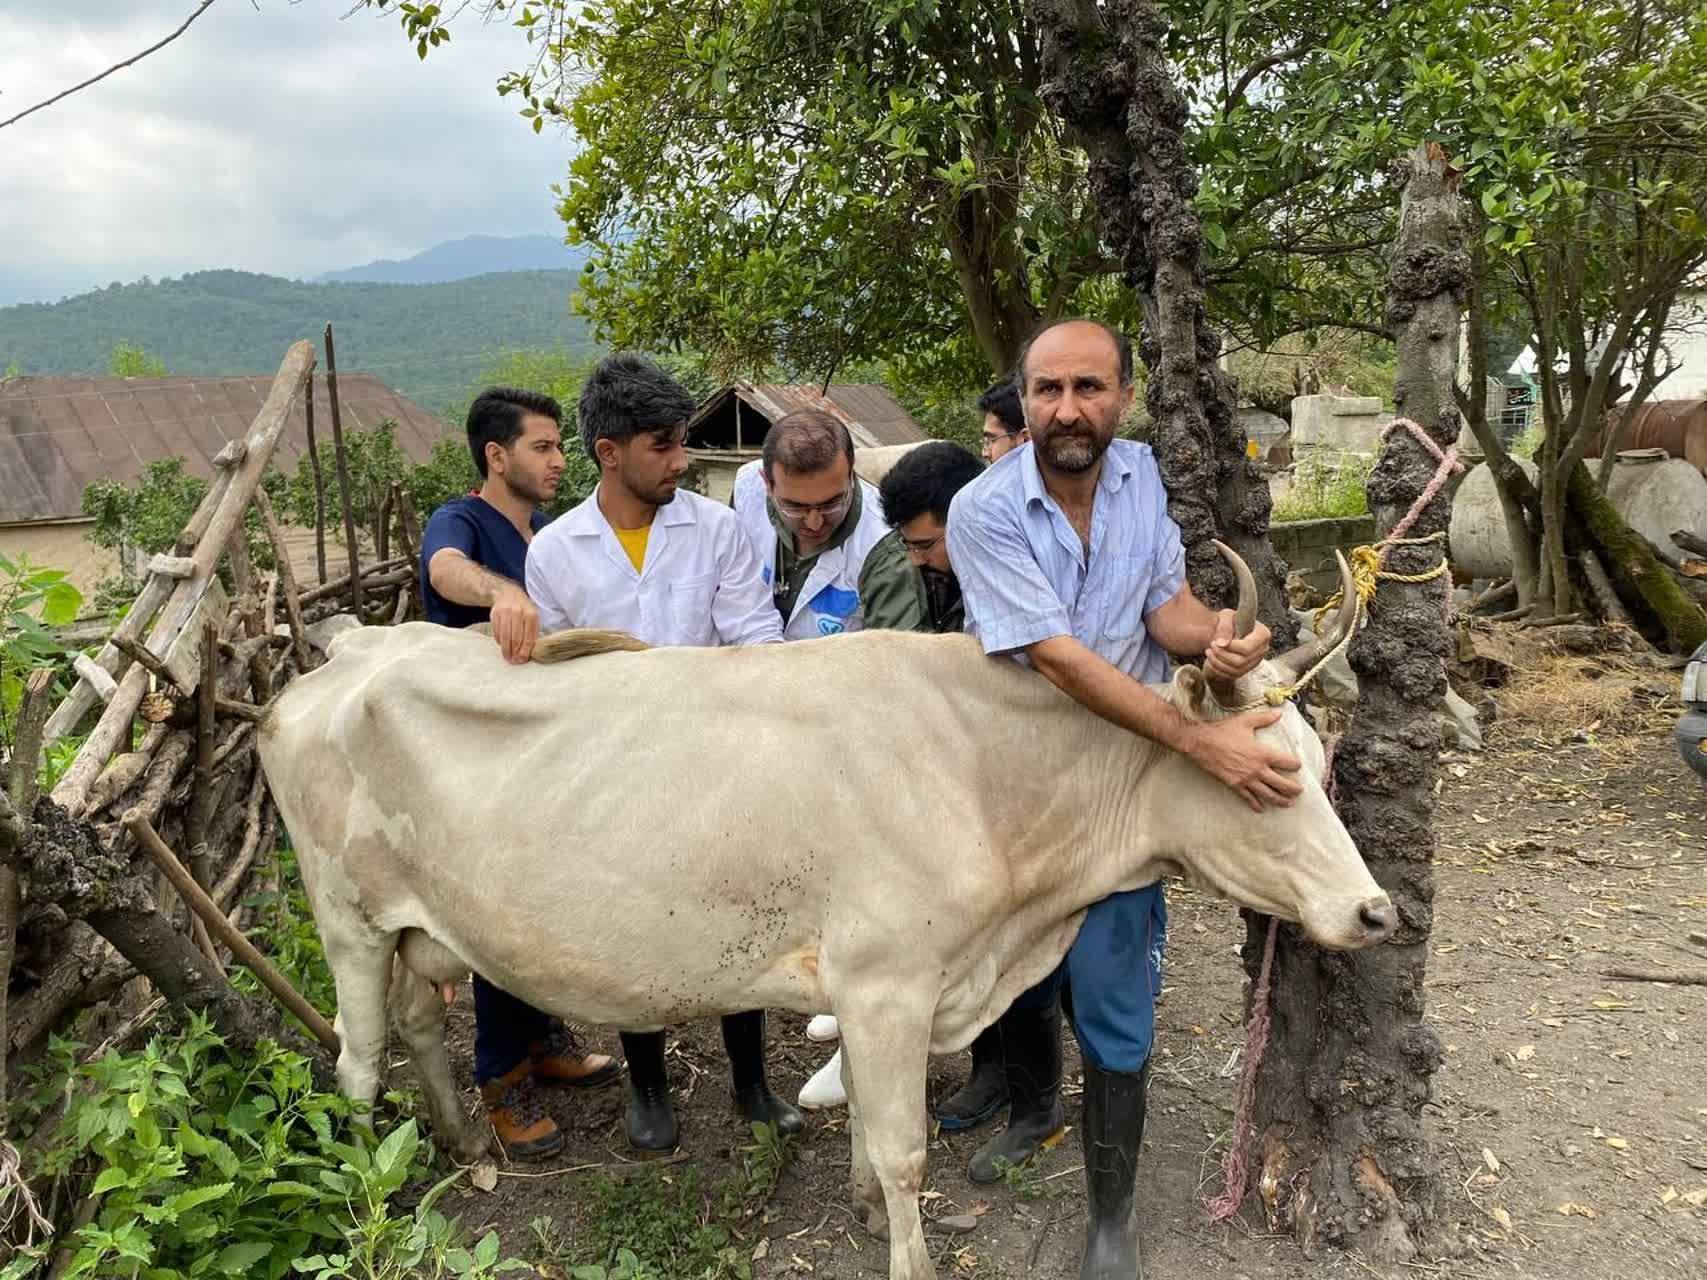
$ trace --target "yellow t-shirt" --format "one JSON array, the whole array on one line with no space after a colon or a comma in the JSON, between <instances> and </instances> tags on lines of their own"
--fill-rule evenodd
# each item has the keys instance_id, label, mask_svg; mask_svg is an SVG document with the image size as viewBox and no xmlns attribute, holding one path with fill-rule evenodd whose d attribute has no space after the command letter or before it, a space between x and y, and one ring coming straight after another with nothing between
<instances>
[{"instance_id":1,"label":"yellow t-shirt","mask_svg":"<svg viewBox=\"0 0 1707 1280\"><path fill-rule=\"evenodd\" d=\"M641 572L644 564L650 529L650 525L630 530L613 528L613 532L627 554L636 572Z\"/></svg>"}]
</instances>

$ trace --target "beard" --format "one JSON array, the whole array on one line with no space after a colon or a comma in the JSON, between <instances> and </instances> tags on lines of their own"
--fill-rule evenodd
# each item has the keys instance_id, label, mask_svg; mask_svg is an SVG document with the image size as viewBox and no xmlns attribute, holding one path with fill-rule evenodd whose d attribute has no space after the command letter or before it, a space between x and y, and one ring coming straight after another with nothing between
<instances>
[{"instance_id":1,"label":"beard","mask_svg":"<svg viewBox=\"0 0 1707 1280\"><path fill-rule=\"evenodd\" d=\"M1112 441L1112 431L1105 435L1087 423L1081 423L1069 428L1054 427L1040 440L1034 440L1034 446L1052 469L1068 474L1080 474L1090 469L1103 457Z\"/></svg>"},{"instance_id":2,"label":"beard","mask_svg":"<svg viewBox=\"0 0 1707 1280\"><path fill-rule=\"evenodd\" d=\"M674 479L658 481L644 488L633 479L624 478L624 486L635 499L654 507L661 507L669 504L674 500L679 488L679 481Z\"/></svg>"},{"instance_id":3,"label":"beard","mask_svg":"<svg viewBox=\"0 0 1707 1280\"><path fill-rule=\"evenodd\" d=\"M559 485L551 482L545 477L538 477L520 481L511 481L511 488L520 496L537 505L542 506L552 501Z\"/></svg>"}]
</instances>

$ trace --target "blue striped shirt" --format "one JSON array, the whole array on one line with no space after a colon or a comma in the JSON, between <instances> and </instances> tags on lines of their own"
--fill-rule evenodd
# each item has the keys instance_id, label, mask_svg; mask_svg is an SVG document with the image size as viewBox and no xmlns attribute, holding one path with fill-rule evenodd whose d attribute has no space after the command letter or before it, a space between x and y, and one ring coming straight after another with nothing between
<instances>
[{"instance_id":1,"label":"blue striped shirt","mask_svg":"<svg viewBox=\"0 0 1707 1280\"><path fill-rule=\"evenodd\" d=\"M1149 684L1167 679L1168 655L1149 636L1143 618L1175 597L1185 585L1183 545L1178 527L1166 511L1167 496L1154 455L1147 445L1116 439L1104 456L1093 506L1089 552L1056 501L1048 496L1030 443L1010 452L957 494L951 505L947 531L949 557L964 594L968 632L977 637L988 654L1013 653L1057 635L1071 635L1129 676Z\"/></svg>"}]
</instances>

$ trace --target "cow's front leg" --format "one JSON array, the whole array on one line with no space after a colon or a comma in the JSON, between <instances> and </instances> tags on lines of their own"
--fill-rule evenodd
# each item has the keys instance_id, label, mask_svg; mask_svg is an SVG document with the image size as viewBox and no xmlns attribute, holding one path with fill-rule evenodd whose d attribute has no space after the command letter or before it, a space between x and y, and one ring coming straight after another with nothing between
<instances>
[{"instance_id":1,"label":"cow's front leg","mask_svg":"<svg viewBox=\"0 0 1707 1280\"><path fill-rule=\"evenodd\" d=\"M859 1104L858 1086L845 1045L840 1050L841 1078L847 1101L851 1147L851 1190L854 1202L868 1232L877 1238L887 1240L889 1236L887 1208L881 1184L873 1167L866 1141L864 1123Z\"/></svg>"},{"instance_id":2,"label":"cow's front leg","mask_svg":"<svg viewBox=\"0 0 1707 1280\"><path fill-rule=\"evenodd\" d=\"M929 1038L930 1002L918 1000L919 1012L905 1007L914 1002L890 989L882 1004L837 1013L841 1025L845 1071L850 1072L857 1098L858 1132L855 1138L855 1190L860 1194L860 1147L864 1148L868 1179L874 1173L887 1211L891 1280L934 1280L935 1272L924 1239L918 1203L926 1166L926 1121L924 1100Z\"/></svg>"}]
</instances>

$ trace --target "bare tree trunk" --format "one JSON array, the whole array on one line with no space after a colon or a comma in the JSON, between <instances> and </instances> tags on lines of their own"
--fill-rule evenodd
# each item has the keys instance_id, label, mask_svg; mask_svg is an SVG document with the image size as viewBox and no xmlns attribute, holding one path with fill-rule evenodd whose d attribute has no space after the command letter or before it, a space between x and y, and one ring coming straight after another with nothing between
<instances>
[{"instance_id":1,"label":"bare tree trunk","mask_svg":"<svg viewBox=\"0 0 1707 1280\"><path fill-rule=\"evenodd\" d=\"M1358 708L1333 762L1340 811L1370 870L1398 907L1402 925L1392 941L1371 951L1336 955L1315 949L1291 926L1282 927L1276 953L1272 1036L1259 1081L1256 1122L1263 1139L1264 1183L1276 1176L1284 1189L1271 1207L1276 1227L1293 1229L1305 1244L1320 1240L1395 1261L1434 1254L1444 1224L1439 1161L1423 1130L1422 1112L1444 1053L1438 1035L1423 1019L1425 970L1434 896L1432 810L1440 735L1433 713L1444 691L1448 641L1444 576L1415 584L1384 580L1348 657L1361 682ZM1456 441L1461 423L1454 390L1458 321L1468 271L1455 176L1437 146L1413 152L1389 283L1388 320L1398 343L1397 407L1443 448ZM1383 538L1412 509L1438 468L1437 459L1405 430L1393 431L1368 482L1371 505ZM1444 547L1429 544L1390 548L1388 567L1398 573L1424 573L1441 565ZM1423 508L1408 536L1426 536L1447 527L1451 502L1441 491Z\"/></svg>"},{"instance_id":2,"label":"bare tree trunk","mask_svg":"<svg viewBox=\"0 0 1707 1280\"><path fill-rule=\"evenodd\" d=\"M1471 385L1469 389L1467 418L1494 482L1513 556L1513 576L1519 609L1532 607L1538 586L1539 564L1535 535L1528 521L1523 499L1510 478L1514 473L1528 489L1527 478L1511 459L1487 415L1487 368L1486 303L1483 274L1486 266L1486 253L1478 238L1474 254L1466 318Z\"/></svg>"},{"instance_id":3,"label":"bare tree trunk","mask_svg":"<svg viewBox=\"0 0 1707 1280\"><path fill-rule=\"evenodd\" d=\"M1193 207L1198 181L1183 137L1188 107L1175 85L1164 47L1168 27L1152 0L1029 0L1028 13L1037 28L1045 77L1041 95L1090 156L1089 178L1106 239L1119 255L1126 280L1139 294L1146 317L1140 351L1150 373L1147 397L1159 466L1170 495L1169 511L1182 530L1191 585L1200 597L1213 604L1231 604L1237 593L1230 571L1210 544L1217 536L1232 545L1251 567L1259 589L1259 615L1285 646L1297 635L1284 592L1285 566L1268 541L1270 499L1266 483L1246 453L1247 442L1236 420L1236 386L1217 362L1222 340L1210 327L1203 303L1202 231Z\"/></svg>"}]
</instances>

